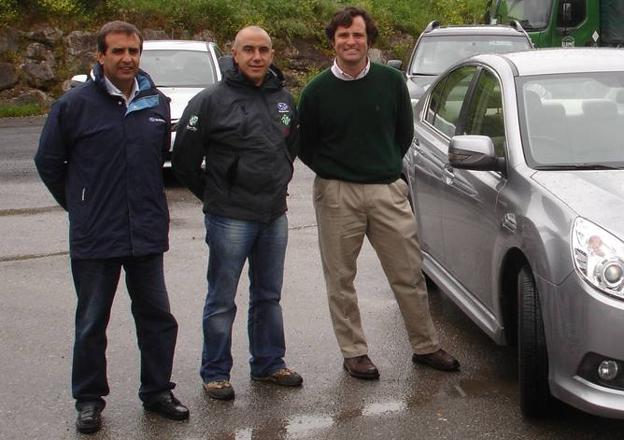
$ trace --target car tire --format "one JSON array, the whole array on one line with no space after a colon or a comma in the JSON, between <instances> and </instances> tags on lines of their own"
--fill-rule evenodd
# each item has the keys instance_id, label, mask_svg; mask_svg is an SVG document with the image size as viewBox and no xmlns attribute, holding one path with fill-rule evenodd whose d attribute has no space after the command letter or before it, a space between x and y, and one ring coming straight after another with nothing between
<instances>
[{"instance_id":1,"label":"car tire","mask_svg":"<svg viewBox=\"0 0 624 440\"><path fill-rule=\"evenodd\" d=\"M548 361L546 343L538 292L535 283L532 272L528 266L523 266L520 271L517 279L518 293L518 357L520 400L521 412L528 417L544 417L549 415L553 400L550 393L548 382Z\"/></svg>"}]
</instances>

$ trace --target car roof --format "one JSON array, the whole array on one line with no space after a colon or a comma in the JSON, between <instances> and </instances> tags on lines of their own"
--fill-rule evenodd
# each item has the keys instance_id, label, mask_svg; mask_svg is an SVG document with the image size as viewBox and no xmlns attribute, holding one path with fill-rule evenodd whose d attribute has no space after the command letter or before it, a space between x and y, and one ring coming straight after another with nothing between
<instances>
[{"instance_id":1,"label":"car roof","mask_svg":"<svg viewBox=\"0 0 624 440\"><path fill-rule=\"evenodd\" d=\"M143 43L143 49L152 50L179 50L202 51L207 52L210 42L194 40L145 40Z\"/></svg>"},{"instance_id":2,"label":"car roof","mask_svg":"<svg viewBox=\"0 0 624 440\"><path fill-rule=\"evenodd\" d=\"M525 37L524 33L510 26L502 25L464 25L460 26L455 26L435 27L429 30L425 30L422 35L423 37L444 36L450 36L465 35L476 36L480 35L487 36L496 36Z\"/></svg>"},{"instance_id":3,"label":"car roof","mask_svg":"<svg viewBox=\"0 0 624 440\"><path fill-rule=\"evenodd\" d=\"M624 71L624 50L613 48L551 48L492 55L479 55L474 58L482 57L486 58L493 56L505 58L507 62L514 66L518 76L566 73L594 72L609 71Z\"/></svg>"}]
</instances>

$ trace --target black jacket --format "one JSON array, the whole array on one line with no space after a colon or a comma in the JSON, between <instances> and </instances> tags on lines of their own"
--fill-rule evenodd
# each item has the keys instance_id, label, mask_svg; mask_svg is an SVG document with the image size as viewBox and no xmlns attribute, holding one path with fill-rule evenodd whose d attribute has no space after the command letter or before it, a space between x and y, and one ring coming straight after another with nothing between
<instances>
[{"instance_id":1,"label":"black jacket","mask_svg":"<svg viewBox=\"0 0 624 440\"><path fill-rule=\"evenodd\" d=\"M292 176L297 124L296 108L292 97L283 87L283 75L272 65L262 86L257 87L247 80L234 65L224 71L224 81L201 92L190 101L179 122L172 157L172 164L176 177L204 202L203 212L236 219L268 223L286 212L286 196L287 186ZM205 157L205 168L201 167Z\"/></svg>"},{"instance_id":2,"label":"black jacket","mask_svg":"<svg viewBox=\"0 0 624 440\"><path fill-rule=\"evenodd\" d=\"M170 144L170 112L168 99L156 89L148 75L141 71L137 77L140 92L126 108L122 98L110 95L106 90L101 66L95 65L95 79L65 94L53 104L42 132L34 162L43 181L59 204L68 211L70 226L70 249L72 258L87 259L145 255L165 252L168 248L168 235L169 217L162 176L163 154Z\"/></svg>"}]
</instances>

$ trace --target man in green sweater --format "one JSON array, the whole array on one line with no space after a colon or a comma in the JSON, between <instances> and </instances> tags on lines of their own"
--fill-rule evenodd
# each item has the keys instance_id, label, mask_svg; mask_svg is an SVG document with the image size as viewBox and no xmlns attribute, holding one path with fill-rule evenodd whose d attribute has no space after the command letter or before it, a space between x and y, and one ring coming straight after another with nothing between
<instances>
[{"instance_id":1,"label":"man in green sweater","mask_svg":"<svg viewBox=\"0 0 624 440\"><path fill-rule=\"evenodd\" d=\"M332 67L322 72L305 87L300 99L301 160L317 174L314 184L314 203L318 227L319 244L332 321L337 340L344 357L344 367L350 375L363 379L378 379L379 372L369 357L353 282L356 275L357 259L365 235L375 249L401 310L413 352L412 360L445 371L458 370L459 362L441 348L430 314L425 280L421 271L422 259L415 220L407 199L407 185L400 179L401 163L413 137L413 118L408 91L400 72L386 66L371 63L367 54L378 33L377 27L367 12L358 8L348 7L335 14L325 31L337 55Z\"/></svg>"}]
</instances>

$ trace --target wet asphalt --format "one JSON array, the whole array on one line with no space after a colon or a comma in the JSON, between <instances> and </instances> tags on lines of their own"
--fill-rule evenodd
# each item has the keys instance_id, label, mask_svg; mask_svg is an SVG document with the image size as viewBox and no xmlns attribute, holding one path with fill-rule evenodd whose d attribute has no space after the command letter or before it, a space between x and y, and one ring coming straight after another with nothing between
<instances>
[{"instance_id":1,"label":"wet asphalt","mask_svg":"<svg viewBox=\"0 0 624 440\"><path fill-rule=\"evenodd\" d=\"M287 347L286 362L305 378L301 389L285 389L249 380L246 324L248 281L243 275L238 290L238 315L234 325L232 382L237 394L233 402L214 401L204 395L198 372L201 348L201 316L206 286L205 273L207 258L200 202L168 175L167 192L171 215L170 249L165 258L166 277L172 308L180 325L173 377L176 396L192 410L190 420L176 423L144 412L138 399L138 353L127 293L121 281L108 330L108 371L111 390L103 416L104 428L92 437L75 433L75 412L69 389L75 296L68 268L67 219L38 179L32 161L44 118L0 119L0 409L0 439L170 439L278 440L284 439L624 439L624 422L594 417L564 406L552 419L528 421L519 414L515 349L496 346L432 285L430 292L431 309L444 347L462 361L461 372L445 373L411 364L410 351L401 316L372 248L366 243L359 260L356 285L371 357L381 371L380 381L360 381L346 375L330 324L316 239L316 229L311 197L313 174L298 161L289 193L289 240L282 304L284 312Z\"/></svg>"}]
</instances>

